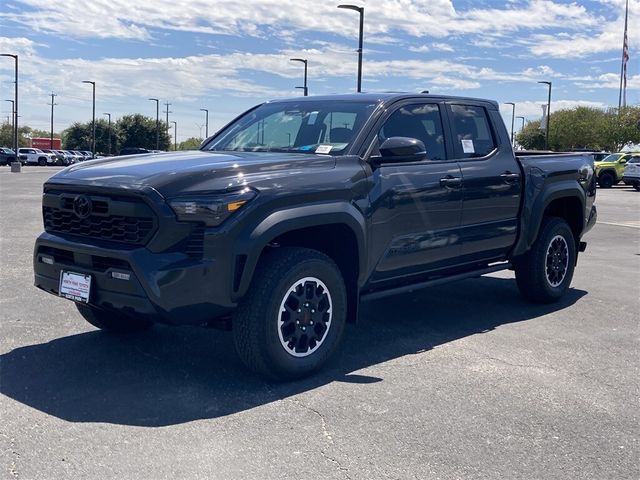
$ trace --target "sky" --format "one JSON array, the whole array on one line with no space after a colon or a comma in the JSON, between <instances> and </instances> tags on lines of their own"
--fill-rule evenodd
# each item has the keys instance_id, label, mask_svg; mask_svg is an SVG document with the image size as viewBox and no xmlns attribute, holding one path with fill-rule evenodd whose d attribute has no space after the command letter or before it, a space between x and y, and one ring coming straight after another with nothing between
<instances>
[{"instance_id":1,"label":"sky","mask_svg":"<svg viewBox=\"0 0 640 480\"><path fill-rule=\"evenodd\" d=\"M251 106L272 99L302 96L303 64L289 61L292 57L307 58L309 95L356 92L358 12L336 8L340 1L307 0L1 0L0 5L0 53L19 54L19 123L49 131L51 93L55 93L54 131L60 131L77 121L91 121L91 87L82 80L96 82L96 117L108 118L102 113L111 113L113 119L139 112L155 119L156 107L149 97L161 99L161 118L166 119L165 103L170 103L169 121L176 121L178 142L205 134L205 108L209 110L209 134ZM564 1L554 0L504 1L480 0L373 0L351 2L364 7L363 92L403 91L490 98L500 102L503 116L510 127L512 107L504 102L516 102L516 115L531 120L540 119L548 88L537 81L552 81L552 111L582 105L603 108L618 105L625 0ZM627 78L627 104L640 105L640 0L629 0L629 58ZM13 99L14 59L0 56L0 99ZM0 101L0 122L10 117L11 103ZM516 120L516 132L522 120Z\"/></svg>"}]
</instances>

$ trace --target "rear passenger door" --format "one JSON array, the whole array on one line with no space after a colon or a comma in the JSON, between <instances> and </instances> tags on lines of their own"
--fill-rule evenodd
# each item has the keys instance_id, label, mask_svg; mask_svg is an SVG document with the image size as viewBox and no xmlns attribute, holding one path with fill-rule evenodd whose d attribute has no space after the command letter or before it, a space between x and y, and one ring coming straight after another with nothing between
<instances>
[{"instance_id":1,"label":"rear passenger door","mask_svg":"<svg viewBox=\"0 0 640 480\"><path fill-rule=\"evenodd\" d=\"M486 104L466 104L450 103L447 109L450 121L454 143L454 153L462 172L462 195L463 199L461 221L461 260L465 262L498 258L506 254L516 241L519 207L522 182L520 168L513 154L508 136L498 110Z\"/></svg>"}]
</instances>

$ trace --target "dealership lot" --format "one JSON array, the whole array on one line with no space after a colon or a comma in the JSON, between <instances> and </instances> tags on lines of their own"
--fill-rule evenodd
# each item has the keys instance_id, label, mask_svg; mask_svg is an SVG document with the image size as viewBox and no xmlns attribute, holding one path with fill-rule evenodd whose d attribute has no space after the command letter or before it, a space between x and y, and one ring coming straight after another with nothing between
<instances>
[{"instance_id":1,"label":"dealership lot","mask_svg":"<svg viewBox=\"0 0 640 480\"><path fill-rule=\"evenodd\" d=\"M312 479L435 478L561 478L634 479L640 477L638 407L638 320L640 309L640 193L625 185L598 191L599 224L584 239L590 244L579 260L571 291L559 305L531 305L522 300L508 272L364 304L359 325L348 327L341 351L322 374L291 384L270 384L247 372L235 355L229 332L158 326L149 333L119 338L102 334L82 320L71 302L40 292L32 286L31 256L34 239L42 228L39 205L42 182L58 168L25 167L19 175L0 170L0 256L2 267L0 361L0 478L50 479L55 478L209 479L280 478Z\"/></svg>"}]
</instances>

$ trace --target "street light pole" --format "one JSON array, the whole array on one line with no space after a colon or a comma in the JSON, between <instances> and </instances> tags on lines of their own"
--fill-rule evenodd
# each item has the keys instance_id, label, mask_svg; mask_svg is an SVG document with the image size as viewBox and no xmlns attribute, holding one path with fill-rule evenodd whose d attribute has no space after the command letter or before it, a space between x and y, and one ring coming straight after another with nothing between
<instances>
[{"instance_id":1,"label":"street light pole","mask_svg":"<svg viewBox=\"0 0 640 480\"><path fill-rule=\"evenodd\" d=\"M177 122L175 121L171 121L172 124L174 124L174 151L177 151Z\"/></svg>"},{"instance_id":2,"label":"street light pole","mask_svg":"<svg viewBox=\"0 0 640 480\"><path fill-rule=\"evenodd\" d=\"M362 71L363 42L364 13L364 7L360 7L355 5L347 5L343 4L338 6L338 8L353 10L359 12L360 17L359 30L359 37L358 60L358 71L357 88L357 92L361 93Z\"/></svg>"},{"instance_id":3,"label":"street light pole","mask_svg":"<svg viewBox=\"0 0 640 480\"><path fill-rule=\"evenodd\" d=\"M102 114L108 116L108 154L111 155L112 146L111 141L111 113L107 113L109 112Z\"/></svg>"},{"instance_id":4,"label":"street light pole","mask_svg":"<svg viewBox=\"0 0 640 480\"><path fill-rule=\"evenodd\" d=\"M201 108L200 111L202 111L206 112L205 134L206 135L205 138L207 138L209 137L208 133L209 121L209 110L204 108Z\"/></svg>"},{"instance_id":5,"label":"street light pole","mask_svg":"<svg viewBox=\"0 0 640 480\"><path fill-rule=\"evenodd\" d=\"M95 133L96 129L95 120L95 85L96 85L94 81L82 81L82 83L91 84L92 86L92 136L91 151L94 156L95 154Z\"/></svg>"},{"instance_id":6,"label":"street light pole","mask_svg":"<svg viewBox=\"0 0 640 480\"><path fill-rule=\"evenodd\" d=\"M512 107L512 112L511 131L511 139L512 147L514 144L514 130L515 110L515 103L513 102L505 102L506 105L511 105Z\"/></svg>"},{"instance_id":7,"label":"street light pole","mask_svg":"<svg viewBox=\"0 0 640 480\"><path fill-rule=\"evenodd\" d=\"M548 90L547 115L546 127L545 140L545 150L548 150L549 146L549 139L550 117L550 110L551 94L552 82L548 81L538 81L539 84L544 84L548 85Z\"/></svg>"},{"instance_id":8,"label":"street light pole","mask_svg":"<svg viewBox=\"0 0 640 480\"><path fill-rule=\"evenodd\" d=\"M15 60L15 85L14 96L13 119L13 135L14 151L17 153L19 147L18 140L18 54L6 54L2 53L0 56L11 57Z\"/></svg>"},{"instance_id":9,"label":"street light pole","mask_svg":"<svg viewBox=\"0 0 640 480\"><path fill-rule=\"evenodd\" d=\"M299 58L291 58L290 61L299 62L303 63L304 65L304 81L302 89L303 89L304 95L304 96L308 96L307 75L308 64L308 60L307 59ZM299 88L301 87L297 87L295 88Z\"/></svg>"},{"instance_id":10,"label":"street light pole","mask_svg":"<svg viewBox=\"0 0 640 480\"><path fill-rule=\"evenodd\" d=\"M156 150L159 150L159 99L155 98L149 98L148 100L157 102L156 103Z\"/></svg>"}]
</instances>

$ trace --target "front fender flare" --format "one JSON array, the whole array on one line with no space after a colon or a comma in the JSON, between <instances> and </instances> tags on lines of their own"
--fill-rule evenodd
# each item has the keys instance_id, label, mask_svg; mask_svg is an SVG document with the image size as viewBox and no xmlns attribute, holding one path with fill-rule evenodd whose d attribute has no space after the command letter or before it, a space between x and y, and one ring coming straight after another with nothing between
<instances>
[{"instance_id":1,"label":"front fender flare","mask_svg":"<svg viewBox=\"0 0 640 480\"><path fill-rule=\"evenodd\" d=\"M246 255L246 260L240 281L237 290L234 294L235 299L242 297L247 291L259 259L265 247L276 238L283 234L304 228L335 224L346 225L354 234L357 243L359 272L358 285L363 285L366 272L366 223L363 214L353 205L347 202L333 202L293 207L276 211L270 214L253 227L245 230L238 240L236 247L236 254Z\"/></svg>"}]
</instances>

